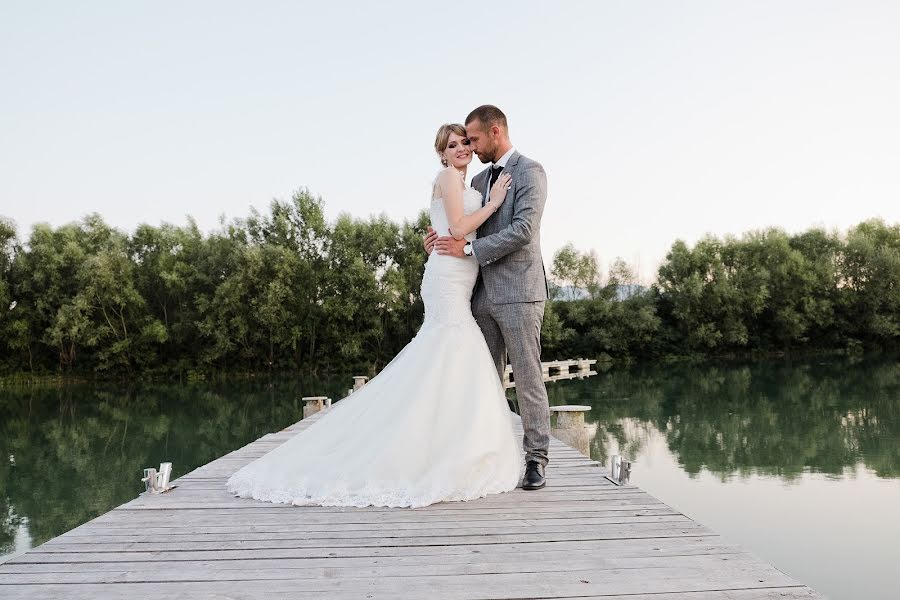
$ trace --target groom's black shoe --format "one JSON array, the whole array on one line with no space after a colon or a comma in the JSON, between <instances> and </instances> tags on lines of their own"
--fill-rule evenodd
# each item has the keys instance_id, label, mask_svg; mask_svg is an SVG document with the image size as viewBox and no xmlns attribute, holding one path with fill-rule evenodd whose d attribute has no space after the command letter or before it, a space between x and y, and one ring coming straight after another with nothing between
<instances>
[{"instance_id":1,"label":"groom's black shoe","mask_svg":"<svg viewBox=\"0 0 900 600\"><path fill-rule=\"evenodd\" d=\"M542 488L545 486L546 482L544 474L544 467L541 463L534 461L528 461L526 465L526 469L522 485L522 490L537 490Z\"/></svg>"}]
</instances>

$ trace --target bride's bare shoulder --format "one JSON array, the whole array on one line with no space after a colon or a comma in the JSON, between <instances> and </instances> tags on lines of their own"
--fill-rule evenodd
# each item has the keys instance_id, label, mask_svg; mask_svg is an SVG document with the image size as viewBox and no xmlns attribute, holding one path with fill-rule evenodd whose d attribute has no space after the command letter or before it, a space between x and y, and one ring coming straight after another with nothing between
<instances>
[{"instance_id":1,"label":"bride's bare shoulder","mask_svg":"<svg viewBox=\"0 0 900 600\"><path fill-rule=\"evenodd\" d=\"M454 177L459 180L459 173L453 166L449 166L442 169L438 172L438 180L447 181L452 181Z\"/></svg>"},{"instance_id":2,"label":"bride's bare shoulder","mask_svg":"<svg viewBox=\"0 0 900 600\"><path fill-rule=\"evenodd\" d=\"M451 166L443 169L439 172L436 181L439 186L446 190L449 190L455 188L464 188L465 184L459 171Z\"/></svg>"}]
</instances>

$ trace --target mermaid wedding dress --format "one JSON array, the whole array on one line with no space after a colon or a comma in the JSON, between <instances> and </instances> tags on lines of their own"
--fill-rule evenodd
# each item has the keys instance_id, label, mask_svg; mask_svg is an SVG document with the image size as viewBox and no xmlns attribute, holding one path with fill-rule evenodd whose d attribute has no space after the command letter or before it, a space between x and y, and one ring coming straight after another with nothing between
<instances>
[{"instance_id":1,"label":"mermaid wedding dress","mask_svg":"<svg viewBox=\"0 0 900 600\"><path fill-rule=\"evenodd\" d=\"M512 490L518 485L523 463L520 441L516 440L505 395L483 335L471 312L470 301L479 266L474 257L459 258L432 253L427 260L421 288L426 313L422 326L410 343L369 383L336 404L308 429L236 472L227 482L227 489L236 496L295 505L420 507L443 501L463 501ZM430 209L432 227L442 235L450 235L442 200L433 198ZM463 193L464 211L469 214L481 206L481 193L468 187Z\"/></svg>"}]
</instances>

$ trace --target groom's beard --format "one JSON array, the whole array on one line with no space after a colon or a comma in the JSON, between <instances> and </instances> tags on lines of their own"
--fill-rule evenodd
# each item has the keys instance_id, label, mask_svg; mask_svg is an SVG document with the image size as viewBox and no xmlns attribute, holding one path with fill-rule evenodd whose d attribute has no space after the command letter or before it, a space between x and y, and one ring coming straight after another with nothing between
<instances>
[{"instance_id":1,"label":"groom's beard","mask_svg":"<svg viewBox=\"0 0 900 600\"><path fill-rule=\"evenodd\" d=\"M484 152L482 156L479 157L483 163L487 164L495 162L501 158L502 154L499 149L500 148L499 143L494 143L492 147Z\"/></svg>"},{"instance_id":2,"label":"groom's beard","mask_svg":"<svg viewBox=\"0 0 900 600\"><path fill-rule=\"evenodd\" d=\"M496 152L495 150L490 152L486 151L478 154L479 159L483 164L487 164L495 162L498 157L495 156Z\"/></svg>"}]
</instances>

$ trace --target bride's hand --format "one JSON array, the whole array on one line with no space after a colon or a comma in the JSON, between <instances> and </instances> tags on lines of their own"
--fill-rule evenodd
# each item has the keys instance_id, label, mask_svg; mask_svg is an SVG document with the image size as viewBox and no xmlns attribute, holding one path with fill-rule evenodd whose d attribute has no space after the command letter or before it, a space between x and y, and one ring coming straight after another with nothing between
<instances>
[{"instance_id":1,"label":"bride's hand","mask_svg":"<svg viewBox=\"0 0 900 600\"><path fill-rule=\"evenodd\" d=\"M423 243L426 253L430 255L433 249L435 242L438 237L438 233L430 226L427 227L428 233L423 239Z\"/></svg>"},{"instance_id":2,"label":"bride's hand","mask_svg":"<svg viewBox=\"0 0 900 600\"><path fill-rule=\"evenodd\" d=\"M507 192L511 184L511 175L508 173L501 174L492 187L490 193L490 198L488 203L494 211L498 210L505 200Z\"/></svg>"}]
</instances>

